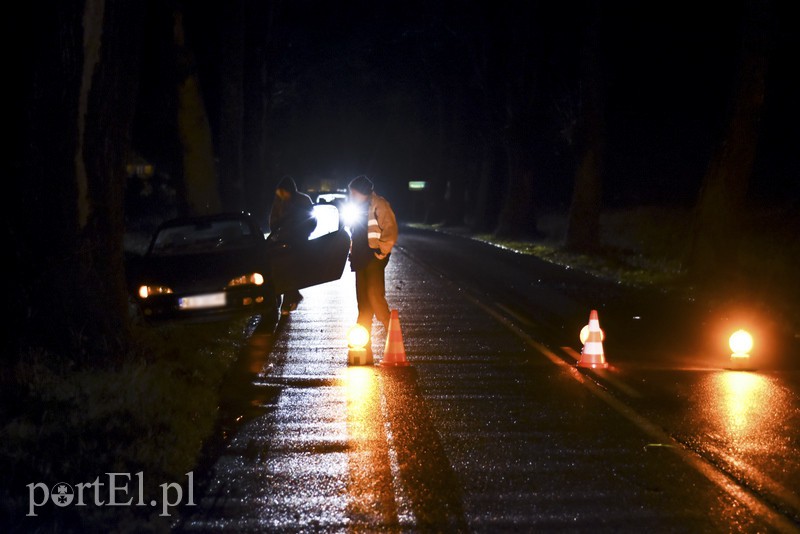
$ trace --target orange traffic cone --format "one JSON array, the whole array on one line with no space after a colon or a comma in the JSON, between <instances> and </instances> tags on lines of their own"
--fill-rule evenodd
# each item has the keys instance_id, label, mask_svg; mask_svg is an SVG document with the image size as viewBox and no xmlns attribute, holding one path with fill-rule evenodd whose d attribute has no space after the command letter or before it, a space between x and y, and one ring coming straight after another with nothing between
<instances>
[{"instance_id":1,"label":"orange traffic cone","mask_svg":"<svg viewBox=\"0 0 800 534\"><path fill-rule=\"evenodd\" d=\"M406 359L406 357L399 320L398 310L392 309L391 313L383 358L379 365L388 366L405 366L409 365Z\"/></svg>"},{"instance_id":2,"label":"orange traffic cone","mask_svg":"<svg viewBox=\"0 0 800 534\"><path fill-rule=\"evenodd\" d=\"M581 353L581 357L577 365L578 367L599 368L607 368L608 364L605 359L603 347L603 333L599 325L598 314L596 310L591 310L588 327L588 334Z\"/></svg>"}]
</instances>

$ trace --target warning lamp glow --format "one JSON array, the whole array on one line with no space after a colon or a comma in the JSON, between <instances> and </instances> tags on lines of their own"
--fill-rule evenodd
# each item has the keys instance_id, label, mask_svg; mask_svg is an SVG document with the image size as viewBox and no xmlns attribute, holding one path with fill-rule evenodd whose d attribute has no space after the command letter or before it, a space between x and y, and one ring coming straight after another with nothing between
<instances>
[{"instance_id":1,"label":"warning lamp glow","mask_svg":"<svg viewBox=\"0 0 800 534\"><path fill-rule=\"evenodd\" d=\"M589 325L585 325L581 330L579 335L581 343L585 345L589 335ZM600 329L601 337L601 341L605 341L605 335L604 330Z\"/></svg>"},{"instance_id":2,"label":"warning lamp glow","mask_svg":"<svg viewBox=\"0 0 800 534\"><path fill-rule=\"evenodd\" d=\"M373 365L373 356L370 344L370 332L363 326L357 323L349 330L347 335L348 347L348 365Z\"/></svg>"},{"instance_id":3,"label":"warning lamp glow","mask_svg":"<svg viewBox=\"0 0 800 534\"><path fill-rule=\"evenodd\" d=\"M359 324L355 324L349 331L347 337L349 348L363 348L369 341L369 333L366 328Z\"/></svg>"},{"instance_id":4,"label":"warning lamp glow","mask_svg":"<svg viewBox=\"0 0 800 534\"><path fill-rule=\"evenodd\" d=\"M749 353L753 347L753 339L750 333L741 329L732 334L729 339L729 346L732 352L731 358L745 358L749 357Z\"/></svg>"}]
</instances>

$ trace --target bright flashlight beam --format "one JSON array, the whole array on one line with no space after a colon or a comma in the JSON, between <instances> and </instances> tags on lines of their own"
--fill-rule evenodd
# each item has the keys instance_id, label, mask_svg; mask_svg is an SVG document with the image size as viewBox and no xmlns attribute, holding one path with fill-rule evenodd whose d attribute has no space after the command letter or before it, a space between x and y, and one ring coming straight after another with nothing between
<instances>
[{"instance_id":1,"label":"bright flashlight beam","mask_svg":"<svg viewBox=\"0 0 800 534\"><path fill-rule=\"evenodd\" d=\"M362 213L361 209L355 204L351 202L347 202L342 208L342 218L345 225L351 227L354 223L358 221L359 217Z\"/></svg>"}]
</instances>

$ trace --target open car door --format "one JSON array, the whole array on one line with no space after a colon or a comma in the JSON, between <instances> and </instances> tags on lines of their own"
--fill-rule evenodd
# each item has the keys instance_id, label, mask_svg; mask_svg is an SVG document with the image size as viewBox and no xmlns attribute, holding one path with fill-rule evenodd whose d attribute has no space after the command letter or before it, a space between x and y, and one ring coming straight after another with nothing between
<instances>
[{"instance_id":1,"label":"open car door","mask_svg":"<svg viewBox=\"0 0 800 534\"><path fill-rule=\"evenodd\" d=\"M274 247L270 249L270 262L272 281L277 294L281 294L293 289L300 289L332 281L338 280L342 277L350 246L350 235L343 227L338 208L331 204L316 204L314 210L317 221L317 228L307 241L295 246L287 247Z\"/></svg>"}]
</instances>

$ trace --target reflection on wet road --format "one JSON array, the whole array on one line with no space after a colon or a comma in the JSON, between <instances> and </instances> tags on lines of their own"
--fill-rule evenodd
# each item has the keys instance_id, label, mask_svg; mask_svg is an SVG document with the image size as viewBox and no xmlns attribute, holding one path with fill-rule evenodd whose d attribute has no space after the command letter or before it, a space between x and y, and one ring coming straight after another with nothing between
<instances>
[{"instance_id":1,"label":"reflection on wet road","mask_svg":"<svg viewBox=\"0 0 800 534\"><path fill-rule=\"evenodd\" d=\"M770 377L750 372L724 371L705 375L698 385L693 403L698 407L694 427L705 429L705 439L695 446L737 479L746 481L751 489L777 501L775 505L785 507L800 520L800 500L797 495L797 477L800 473L796 441L792 436L799 422L797 400Z\"/></svg>"},{"instance_id":2,"label":"reflection on wet road","mask_svg":"<svg viewBox=\"0 0 800 534\"><path fill-rule=\"evenodd\" d=\"M387 438L381 408L381 397L376 370L372 367L352 367L345 370L347 397L348 467L348 498L347 515L353 528L357 530L368 530L371 525L384 525L391 530L397 530L399 526L396 501L394 496Z\"/></svg>"},{"instance_id":3,"label":"reflection on wet road","mask_svg":"<svg viewBox=\"0 0 800 534\"><path fill-rule=\"evenodd\" d=\"M346 333L356 318L352 274L347 272L341 281L304 290L305 301L269 338L256 337L240 368L249 385L239 392L251 405L217 462L199 505L176 530L191 532L298 532L427 532L584 530L594 532L742 532L795 531L788 509L795 498L797 405L796 395L769 375L709 369L613 365L605 374L579 371L549 354L543 344L526 342L490 313L399 252L387 273L387 294L399 309L410 367L347 366ZM737 490L737 479L746 480L755 500ZM704 472L713 463L731 476ZM379 364L383 339L372 342ZM685 461L697 451L708 463Z\"/></svg>"}]
</instances>

